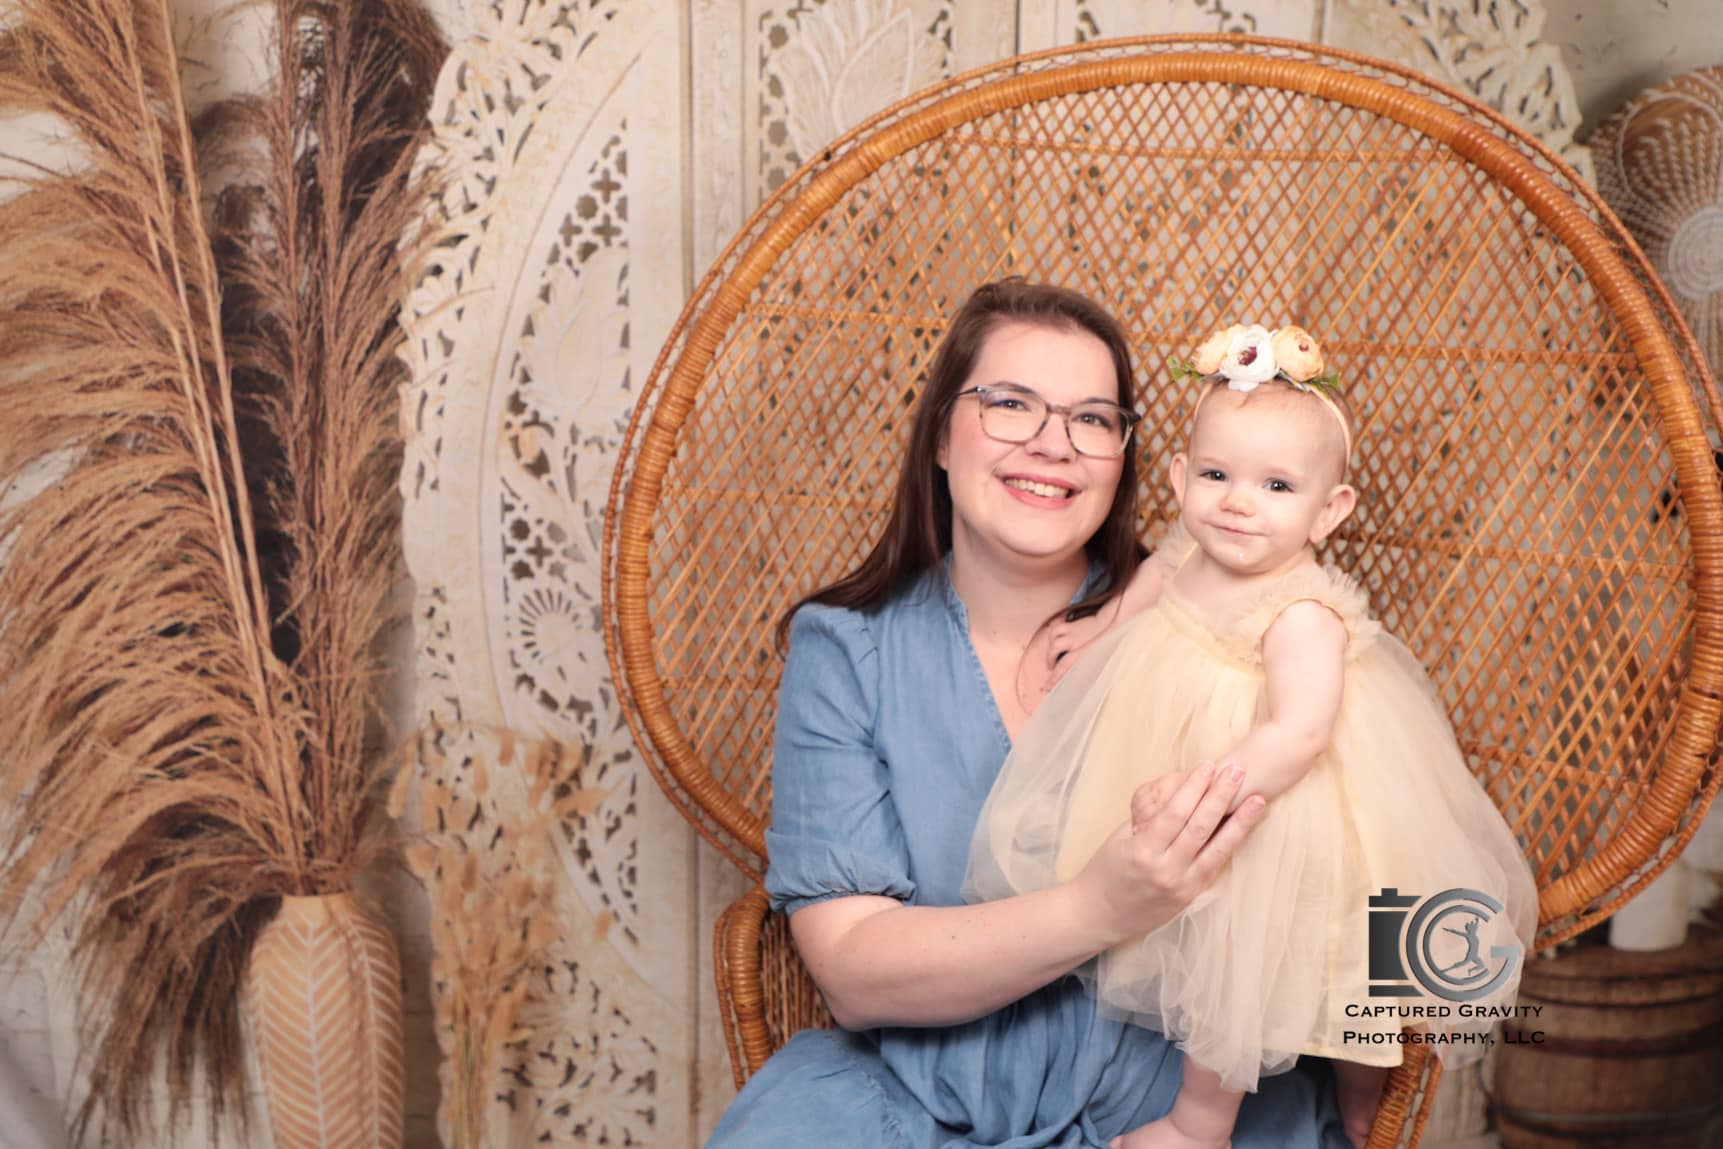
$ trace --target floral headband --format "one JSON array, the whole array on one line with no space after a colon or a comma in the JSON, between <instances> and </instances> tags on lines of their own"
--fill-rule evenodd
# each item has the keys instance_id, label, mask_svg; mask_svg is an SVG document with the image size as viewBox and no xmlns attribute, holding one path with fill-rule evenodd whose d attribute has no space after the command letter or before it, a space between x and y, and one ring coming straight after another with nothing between
<instances>
[{"instance_id":1,"label":"floral headband","mask_svg":"<svg viewBox=\"0 0 1723 1149\"><path fill-rule=\"evenodd\" d=\"M1353 446L1349 421L1331 396L1338 393L1338 372L1327 367L1319 343L1300 327L1288 326L1271 331L1259 325L1234 325L1214 332L1196 351L1189 363L1173 357L1169 363L1175 379L1195 378L1204 383L1217 383L1224 379L1229 390L1248 392L1273 378L1316 397L1335 417L1342 430L1348 459Z\"/></svg>"}]
</instances>

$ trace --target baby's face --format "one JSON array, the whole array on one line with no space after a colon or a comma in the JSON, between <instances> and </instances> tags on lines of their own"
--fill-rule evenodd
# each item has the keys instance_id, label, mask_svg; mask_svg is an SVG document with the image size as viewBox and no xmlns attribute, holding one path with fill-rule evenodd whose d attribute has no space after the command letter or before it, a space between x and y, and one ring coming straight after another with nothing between
<instances>
[{"instance_id":1,"label":"baby's face","mask_svg":"<svg viewBox=\"0 0 1723 1149\"><path fill-rule=\"evenodd\" d=\"M1292 393L1259 392L1249 395L1222 389L1210 394L1204 401L1187 450L1174 457L1171 478L1180 500L1182 521L1200 548L1222 566L1239 574L1272 574L1291 568L1303 555L1305 547L1324 538L1351 511L1355 496L1341 481L1344 462L1344 439L1335 418L1313 397Z\"/></svg>"}]
</instances>

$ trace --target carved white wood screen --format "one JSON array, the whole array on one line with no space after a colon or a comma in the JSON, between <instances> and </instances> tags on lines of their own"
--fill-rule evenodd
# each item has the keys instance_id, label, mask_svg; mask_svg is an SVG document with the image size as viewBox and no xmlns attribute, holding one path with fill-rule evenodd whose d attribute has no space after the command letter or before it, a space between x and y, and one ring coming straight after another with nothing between
<instances>
[{"instance_id":1,"label":"carved white wood screen","mask_svg":"<svg viewBox=\"0 0 1723 1149\"><path fill-rule=\"evenodd\" d=\"M1392 57L1505 110L1582 165L1572 87L1554 46L1541 42L1542 0L536 0L467 0L436 102L437 148L452 170L439 221L449 241L408 308L415 379L405 395L410 438L404 481L408 559L416 583L414 720L502 729L591 748L582 785L604 793L602 804L561 836L567 895L555 910L567 925L537 983L533 1033L498 1084L497 1123L510 1144L686 1146L700 1141L734 1091L711 996L711 921L742 890L726 863L697 842L659 794L627 734L602 649L599 582L602 517L617 448L637 390L689 290L749 212L814 149L885 104L939 79L1020 52L1122 34L1231 30L1324 42Z\"/></svg>"}]
</instances>

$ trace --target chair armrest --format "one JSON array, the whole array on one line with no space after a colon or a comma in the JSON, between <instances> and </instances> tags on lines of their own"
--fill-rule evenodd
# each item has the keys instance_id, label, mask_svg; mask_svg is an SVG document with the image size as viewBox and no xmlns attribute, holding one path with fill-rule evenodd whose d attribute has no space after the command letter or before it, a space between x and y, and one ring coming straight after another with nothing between
<instances>
[{"instance_id":1,"label":"chair armrest","mask_svg":"<svg viewBox=\"0 0 1723 1149\"><path fill-rule=\"evenodd\" d=\"M1366 1149L1413 1149L1418 1145L1428 1120L1436 1086L1441 1076L1441 1063L1424 1044L1408 1044L1403 1047L1405 1055L1402 1064L1390 1070Z\"/></svg>"},{"instance_id":2,"label":"chair armrest","mask_svg":"<svg viewBox=\"0 0 1723 1149\"><path fill-rule=\"evenodd\" d=\"M808 1028L835 1028L835 1023L793 945L786 916L769 912L769 900L763 888L753 887L718 917L715 933L715 967L719 1006L737 1088L798 1031Z\"/></svg>"}]
</instances>

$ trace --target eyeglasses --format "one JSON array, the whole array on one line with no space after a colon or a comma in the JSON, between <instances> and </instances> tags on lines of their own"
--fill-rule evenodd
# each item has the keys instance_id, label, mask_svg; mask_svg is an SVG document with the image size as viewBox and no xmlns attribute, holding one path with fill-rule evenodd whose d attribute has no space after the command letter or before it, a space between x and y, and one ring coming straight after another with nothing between
<instances>
[{"instance_id":1,"label":"eyeglasses","mask_svg":"<svg viewBox=\"0 0 1723 1149\"><path fill-rule=\"evenodd\" d=\"M961 399L972 395L977 397L982 430L989 438L1006 443L1026 443L1040 435L1050 415L1061 415L1070 444L1081 455L1102 458L1116 458L1122 455L1140 416L1114 403L1102 400L1091 400L1068 406L1051 404L1032 389L1013 384L975 386L960 393L953 399Z\"/></svg>"}]
</instances>

